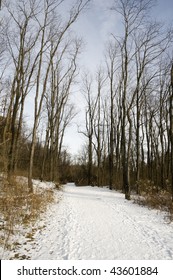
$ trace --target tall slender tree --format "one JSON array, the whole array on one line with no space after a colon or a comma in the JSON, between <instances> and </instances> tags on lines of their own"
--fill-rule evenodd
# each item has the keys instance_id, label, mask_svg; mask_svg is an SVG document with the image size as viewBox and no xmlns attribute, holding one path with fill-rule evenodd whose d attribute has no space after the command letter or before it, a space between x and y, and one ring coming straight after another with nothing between
<instances>
[{"instance_id":1,"label":"tall slender tree","mask_svg":"<svg viewBox=\"0 0 173 280\"><path fill-rule=\"evenodd\" d=\"M170 95L170 133L171 149L171 181L172 197L172 202L173 200L173 65L172 63L171 72L171 87L170 92L171 90Z\"/></svg>"}]
</instances>

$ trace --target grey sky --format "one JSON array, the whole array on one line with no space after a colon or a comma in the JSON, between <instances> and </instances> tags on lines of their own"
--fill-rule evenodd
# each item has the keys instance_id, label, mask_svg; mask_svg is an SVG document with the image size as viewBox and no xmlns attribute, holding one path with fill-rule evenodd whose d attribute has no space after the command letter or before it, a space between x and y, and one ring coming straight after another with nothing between
<instances>
[{"instance_id":1,"label":"grey sky","mask_svg":"<svg viewBox=\"0 0 173 280\"><path fill-rule=\"evenodd\" d=\"M105 44L109 37L111 32L118 35L119 27L119 22L118 15L116 15L109 10L113 0L109 0L105 1L101 0L93 0L91 4L89 9L82 15L74 27L75 32L79 35L82 36L85 42L85 49L81 56L81 66L88 68L93 72L101 62L103 62L104 58L103 51L104 53ZM173 24L173 0L158 0L156 5L153 9L153 19L155 18L159 21L166 21ZM77 117L71 126L68 130L65 137L65 145L74 155L80 149L84 139L82 136L77 133L77 127L75 122L77 122ZM75 93L75 99L79 110L81 102L80 92ZM82 119L82 111L79 118L78 119Z\"/></svg>"}]
</instances>

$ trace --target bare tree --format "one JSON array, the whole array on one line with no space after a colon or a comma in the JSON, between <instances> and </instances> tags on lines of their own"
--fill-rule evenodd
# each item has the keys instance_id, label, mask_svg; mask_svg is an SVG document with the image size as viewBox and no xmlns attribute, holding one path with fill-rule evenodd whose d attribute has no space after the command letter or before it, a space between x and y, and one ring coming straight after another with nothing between
<instances>
[{"instance_id":1,"label":"bare tree","mask_svg":"<svg viewBox=\"0 0 173 280\"><path fill-rule=\"evenodd\" d=\"M4 140L6 140L6 132L9 131L10 133L10 145L5 146L4 150L4 154L8 157L8 170L9 176L13 172L16 164L16 159L18 151L19 138L21 131L25 99L31 87L31 79L35 68L35 64L31 65L31 52L36 43L38 37L32 34L33 30L31 23L35 16L34 12L34 1L32 4L31 2L27 3L24 0L17 3L16 11L12 4L7 2L6 7L8 12L9 20L8 28L6 28L5 34L7 41L7 48L10 59L14 67L14 75L11 82L10 96L10 100L6 117L6 125L4 131Z\"/></svg>"},{"instance_id":2,"label":"bare tree","mask_svg":"<svg viewBox=\"0 0 173 280\"><path fill-rule=\"evenodd\" d=\"M62 51L59 55L58 61L54 61L51 66L50 81L50 87L47 91L45 95L46 107L48 118L48 124L47 131L48 135L47 144L49 139L50 151L50 179L53 180L55 179L55 169L58 175L58 164L61 153L63 140L65 131L66 128L75 115L74 105L68 103L70 95L70 91L71 87L74 82L77 68L76 60L79 53L80 52L81 40L69 40L62 49ZM66 65L63 64L63 61L66 61Z\"/></svg>"},{"instance_id":3,"label":"bare tree","mask_svg":"<svg viewBox=\"0 0 173 280\"><path fill-rule=\"evenodd\" d=\"M158 75L159 71L158 64L159 66L159 61L162 57L162 55L167 48L170 42L169 33L167 34L161 35L161 25L155 22L156 23L150 23L146 25L144 30L139 33L138 32L134 34L135 50L136 77L136 84L133 95L136 101L136 160L136 180L137 192L138 190L138 183L140 176L140 135L141 119L140 121L141 115L141 111L142 105L144 101L144 92L146 89ZM148 76L147 74L150 70L150 75Z\"/></svg>"},{"instance_id":4,"label":"bare tree","mask_svg":"<svg viewBox=\"0 0 173 280\"><path fill-rule=\"evenodd\" d=\"M121 83L121 89L120 93L121 97L122 114L121 129L121 143L122 157L123 179L123 186L126 198L130 199L129 163L130 159L133 130L133 124L136 128L136 179L137 185L140 175L140 147L141 107L144 101L144 93L146 89L155 77L158 70L157 66L159 59L164 51L168 48L170 40L169 32L165 35L161 34L160 30L161 26L156 23L148 23L146 20L146 16L153 5L155 1L142 0L138 1L124 0L114 1L114 5L112 9L120 14L123 21L124 34L122 38L113 36L119 49L119 52L121 56L121 73L120 77ZM134 113L134 105L135 107L135 114L136 116L134 125L132 121L132 109ZM147 77L146 73L148 72L149 68L152 69L152 73ZM150 129L149 134L147 137L152 137L152 131ZM151 141L155 141L157 138L152 138ZM152 152L154 152L153 148L157 146L156 145L152 147ZM144 79L144 75L148 79ZM136 74L136 81L134 78Z\"/></svg>"},{"instance_id":5,"label":"bare tree","mask_svg":"<svg viewBox=\"0 0 173 280\"><path fill-rule=\"evenodd\" d=\"M104 115L102 111L103 111L103 103L102 105L103 99L103 88L105 85L105 84L107 77L105 76L104 69L100 67L99 67L96 74L97 93L96 100L96 113L94 117L95 118L94 123L94 134L96 139L95 144L93 140L93 144L95 149L97 161L97 176L96 174L97 180L97 186L99 187L102 183L103 167L102 169L103 162L102 164L103 159L103 155L102 154L104 146L104 118L103 120Z\"/></svg>"},{"instance_id":6,"label":"bare tree","mask_svg":"<svg viewBox=\"0 0 173 280\"><path fill-rule=\"evenodd\" d=\"M84 0L77 1L70 11L68 19L66 22L59 21L55 15L57 9L63 1L58 2L54 0L46 0L44 10L44 15L40 23L39 18L38 20L40 24L41 32L41 39L38 63L37 77L35 89L35 103L34 124L32 136L32 139L29 170L28 175L28 186L31 192L32 190L32 178L33 162L35 145L36 141L36 137L37 129L42 108L43 102L44 97L47 90L48 78L50 73L52 62L57 53L57 52L71 25L75 22L82 11L90 1L82 1ZM44 55L48 57L46 65L45 64L43 68L43 59ZM42 80L42 87L40 86ZM41 76L44 75L44 77Z\"/></svg>"},{"instance_id":7,"label":"bare tree","mask_svg":"<svg viewBox=\"0 0 173 280\"><path fill-rule=\"evenodd\" d=\"M88 176L88 185L91 185L92 183L93 169L93 147L94 127L94 122L96 111L97 101L93 95L93 80L91 76L89 73L85 73L83 76L83 89L84 95L86 102L85 119L86 131L78 131L81 133L86 137L87 137L88 141L87 147L88 151Z\"/></svg>"},{"instance_id":8,"label":"bare tree","mask_svg":"<svg viewBox=\"0 0 173 280\"><path fill-rule=\"evenodd\" d=\"M117 58L117 47L115 44L111 44L110 42L107 52L107 57L106 61L107 67L108 76L110 89L110 128L109 147L109 188L112 189L113 185L114 162L114 151L115 147L114 143L115 137L114 133L115 129L115 115L114 117L115 111L115 98L118 85L115 85L115 81L116 77L115 78L116 71L118 67Z\"/></svg>"},{"instance_id":9,"label":"bare tree","mask_svg":"<svg viewBox=\"0 0 173 280\"><path fill-rule=\"evenodd\" d=\"M170 91L171 89L170 98L170 133L171 149L171 181L172 197L172 202L173 200L173 65L172 63L171 72L171 87Z\"/></svg>"}]
</instances>

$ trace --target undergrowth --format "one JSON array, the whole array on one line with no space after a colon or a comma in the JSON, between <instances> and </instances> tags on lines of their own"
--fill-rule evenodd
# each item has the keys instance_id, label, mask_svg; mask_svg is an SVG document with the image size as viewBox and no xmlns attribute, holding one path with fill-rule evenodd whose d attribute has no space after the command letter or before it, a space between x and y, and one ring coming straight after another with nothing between
<instances>
[{"instance_id":1,"label":"undergrowth","mask_svg":"<svg viewBox=\"0 0 173 280\"><path fill-rule=\"evenodd\" d=\"M54 197L52 190L43 189L43 190L35 188L33 193L29 193L28 190L27 185L25 180L21 180L14 177L9 182L5 178L1 177L0 186L0 246L4 248L4 250L8 249L9 250L12 248L10 247L15 245L10 242L10 237L18 231L19 231L24 227L28 227L34 223L39 217L41 213L45 211L46 207L53 201Z\"/></svg>"},{"instance_id":2,"label":"undergrowth","mask_svg":"<svg viewBox=\"0 0 173 280\"><path fill-rule=\"evenodd\" d=\"M173 205L172 196L170 190L164 190L157 187L151 182L150 181L140 182L139 187L139 193L140 195L136 198L134 200L135 203L146 206L151 209L158 209L158 210L166 212L166 217L171 223L173 220Z\"/></svg>"}]
</instances>

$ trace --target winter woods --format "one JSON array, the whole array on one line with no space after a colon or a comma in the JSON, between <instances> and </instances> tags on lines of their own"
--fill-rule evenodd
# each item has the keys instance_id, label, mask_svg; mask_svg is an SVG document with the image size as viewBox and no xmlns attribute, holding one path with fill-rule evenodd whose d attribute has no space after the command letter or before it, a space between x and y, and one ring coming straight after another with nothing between
<instances>
[{"instance_id":1,"label":"winter woods","mask_svg":"<svg viewBox=\"0 0 173 280\"><path fill-rule=\"evenodd\" d=\"M42 180L47 179L58 182L72 180L79 184L85 184L102 186L108 184L110 189L121 189L125 194L125 199L130 199L131 189L139 193L146 191L148 185L154 193L163 190L168 191L173 194L173 88L172 29L154 20L149 16L154 4L152 0L113 0L110 7L112 13L119 18L119 26L120 34L112 33L105 47L103 58L104 62L94 73L86 72L79 77L78 59L82 48L82 40L71 32L71 28L90 1L74 1L72 5L67 1L46 0L42 1L33 0L23 1L2 1L0 27L0 60L1 64L0 87L0 169L10 177L17 172L27 172L29 189L32 193L32 178L37 177ZM70 102L70 94L78 75L80 90L78 94L82 95L84 106L83 114L85 123L79 125L78 129L85 142L84 148L73 162L70 158L69 151L63 150L63 141L66 128L76 114L75 105ZM29 101L31 106L32 122L29 124L24 112ZM61 9L65 10L63 5L69 5L66 14L61 16Z\"/></svg>"},{"instance_id":2,"label":"winter woods","mask_svg":"<svg viewBox=\"0 0 173 280\"><path fill-rule=\"evenodd\" d=\"M149 13L155 3L152 1L140 0L142 1L119 0L114 2L111 9L113 13L120 16L121 20L121 35L112 34L106 49L104 73L100 77L98 81L98 71L92 85L87 82L83 85L84 91L88 93L86 105L86 124L90 123L90 132L87 125L84 135L87 137L88 157L88 170L89 182L93 180L93 184L105 185L109 184L110 189L115 188L123 189L126 199L130 199L131 188L138 193L147 192L149 187L153 193L162 190L171 192L172 186L172 138L172 52L171 44L172 42L172 30L158 22L154 21L149 17ZM91 98L96 101L90 102ZM90 170L92 165L92 173Z\"/></svg>"},{"instance_id":3,"label":"winter woods","mask_svg":"<svg viewBox=\"0 0 173 280\"><path fill-rule=\"evenodd\" d=\"M28 187L32 193L32 188L33 168L39 168L38 174L43 180L43 174L48 167L51 180L58 180L58 169L64 132L69 122L73 117L75 113L73 105L68 102L71 89L77 74L77 60L81 47L82 43L81 39L70 34L70 29L90 1L84 1L82 0L74 2L65 17L61 16L61 9L65 9L62 5L67 5L65 1L46 0L44 1L4 1L3 12L0 24L1 32L1 121L1 169L8 174L8 179L19 169L28 170ZM26 132L24 126L24 108L28 101L30 100L32 125L27 125L27 130L29 127L30 133ZM40 123L42 123L44 134L40 144L40 135L39 133ZM49 165L45 167L45 159L48 159ZM37 158L40 166L36 164Z\"/></svg>"}]
</instances>

